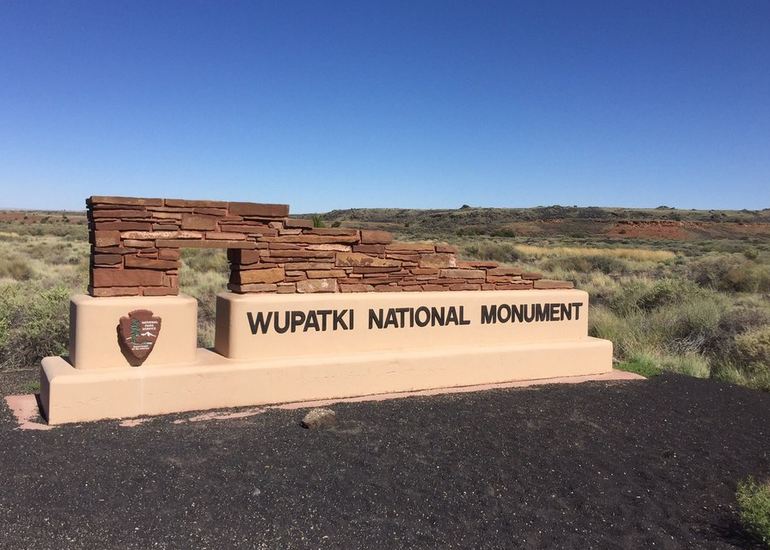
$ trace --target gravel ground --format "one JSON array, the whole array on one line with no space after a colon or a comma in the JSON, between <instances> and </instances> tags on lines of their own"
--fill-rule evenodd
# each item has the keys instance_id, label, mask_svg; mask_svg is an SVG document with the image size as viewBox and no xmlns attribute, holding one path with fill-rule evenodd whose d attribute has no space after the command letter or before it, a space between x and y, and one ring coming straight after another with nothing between
<instances>
[{"instance_id":1,"label":"gravel ground","mask_svg":"<svg viewBox=\"0 0 770 550\"><path fill-rule=\"evenodd\" d=\"M18 431L4 402L0 407L0 547L5 548L460 548L745 548L754 545L738 524L734 495L737 482L747 475L770 477L770 394L674 375L639 382L589 383L333 405L338 418L337 427L320 431L303 429L298 425L306 411L273 409L245 418L191 422L192 413L160 417L130 428L113 421L59 427L49 431ZM0 394L14 393L29 385L30 373L0 375Z\"/></svg>"}]
</instances>

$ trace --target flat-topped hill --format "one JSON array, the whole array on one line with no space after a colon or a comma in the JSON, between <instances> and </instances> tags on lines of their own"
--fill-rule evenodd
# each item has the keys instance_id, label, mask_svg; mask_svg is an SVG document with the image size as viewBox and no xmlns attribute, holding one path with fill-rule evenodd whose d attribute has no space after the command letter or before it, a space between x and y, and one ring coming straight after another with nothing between
<instances>
[{"instance_id":1,"label":"flat-topped hill","mask_svg":"<svg viewBox=\"0 0 770 550\"><path fill-rule=\"evenodd\" d=\"M754 237L770 236L770 209L756 210L686 210L664 207L651 209L560 206L525 208L488 208L464 206L457 209L415 209L373 208L334 210L320 215L326 224L356 225L417 234L454 235L533 236L569 235L579 237L601 236L613 238L672 239L682 240Z\"/></svg>"}]
</instances>

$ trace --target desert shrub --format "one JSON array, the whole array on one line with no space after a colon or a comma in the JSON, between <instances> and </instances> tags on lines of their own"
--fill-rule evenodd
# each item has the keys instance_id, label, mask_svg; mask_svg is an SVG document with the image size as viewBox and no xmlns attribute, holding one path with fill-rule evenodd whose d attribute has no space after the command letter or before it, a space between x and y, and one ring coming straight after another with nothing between
<instances>
[{"instance_id":1,"label":"desert shrub","mask_svg":"<svg viewBox=\"0 0 770 550\"><path fill-rule=\"evenodd\" d=\"M770 334L770 312L759 300L743 300L734 304L723 313L717 328L705 343L704 350L711 360L713 377L723 380L760 389L770 390L770 351L767 344Z\"/></svg>"},{"instance_id":2,"label":"desert shrub","mask_svg":"<svg viewBox=\"0 0 770 550\"><path fill-rule=\"evenodd\" d=\"M34 271L26 260L17 256L7 256L0 259L0 278L10 278L19 281L25 281L31 279L34 275Z\"/></svg>"},{"instance_id":3,"label":"desert shrub","mask_svg":"<svg viewBox=\"0 0 770 550\"><path fill-rule=\"evenodd\" d=\"M589 320L589 333L594 336L611 340L614 345L615 356L620 362L629 364L628 370L654 368L700 377L709 377L711 372L711 360L706 351L709 343L718 330L727 301L720 294L699 287L692 282L674 279L663 279L659 281L644 279L634 279L615 286L607 286L607 296L603 299L604 305L593 305Z\"/></svg>"},{"instance_id":4,"label":"desert shrub","mask_svg":"<svg viewBox=\"0 0 770 550\"><path fill-rule=\"evenodd\" d=\"M738 303L729 308L722 314L719 325L706 346L705 351L720 362L730 362L736 358L738 354L736 347L736 337L745 332L770 324L770 312L760 304L749 301L742 303Z\"/></svg>"},{"instance_id":5,"label":"desert shrub","mask_svg":"<svg viewBox=\"0 0 770 550\"><path fill-rule=\"evenodd\" d=\"M28 256L48 265L54 265L77 264L81 257L88 257L88 251L83 247L77 247L71 242L60 239L49 240L47 239L38 239L22 248L24 253Z\"/></svg>"},{"instance_id":6,"label":"desert shrub","mask_svg":"<svg viewBox=\"0 0 770 550\"><path fill-rule=\"evenodd\" d=\"M621 360L631 360L636 356L647 352L655 346L649 342L648 336L644 332L642 318L638 315L619 316L607 307L594 306L589 316L589 335L600 338L609 340L613 342L615 356Z\"/></svg>"},{"instance_id":7,"label":"desert shrub","mask_svg":"<svg viewBox=\"0 0 770 550\"><path fill-rule=\"evenodd\" d=\"M738 484L736 494L741 520L746 529L770 548L770 482L760 483L750 476Z\"/></svg>"},{"instance_id":8,"label":"desert shrub","mask_svg":"<svg viewBox=\"0 0 770 550\"><path fill-rule=\"evenodd\" d=\"M690 302L699 297L706 295L707 291L688 281L680 279L667 278L655 281L647 280L634 280L623 286L622 291L616 294L610 301L610 306L615 312L623 314L638 311L651 311L661 306L679 304Z\"/></svg>"},{"instance_id":9,"label":"desert shrub","mask_svg":"<svg viewBox=\"0 0 770 550\"><path fill-rule=\"evenodd\" d=\"M464 247L463 251L466 256L473 259L503 262L514 262L520 259L520 255L513 244L507 243L499 243L491 241L482 241Z\"/></svg>"},{"instance_id":10,"label":"desert shrub","mask_svg":"<svg viewBox=\"0 0 770 550\"><path fill-rule=\"evenodd\" d=\"M606 274L613 273L623 273L627 271L627 264L622 260L613 256L601 255L592 255L590 256L567 256L551 258L547 260L543 263L543 269L551 271L561 269L561 270L582 272L586 273L594 271L598 271Z\"/></svg>"},{"instance_id":11,"label":"desert shrub","mask_svg":"<svg viewBox=\"0 0 770 550\"><path fill-rule=\"evenodd\" d=\"M702 286L722 291L739 292L765 292L770 291L770 266L752 261L739 254L719 255L712 254L703 258L690 262L688 269L689 278Z\"/></svg>"},{"instance_id":12,"label":"desert shrub","mask_svg":"<svg viewBox=\"0 0 770 550\"><path fill-rule=\"evenodd\" d=\"M667 351L680 353L697 352L704 352L707 348L707 343L717 331L726 302L718 295L694 297L688 301L662 306L648 315L648 330L659 332L662 345Z\"/></svg>"},{"instance_id":13,"label":"desert shrub","mask_svg":"<svg viewBox=\"0 0 770 550\"><path fill-rule=\"evenodd\" d=\"M66 354L69 335L69 302L70 290L64 287L44 288L15 285L0 286L0 365L4 368L23 368L35 366L43 356Z\"/></svg>"},{"instance_id":14,"label":"desert shrub","mask_svg":"<svg viewBox=\"0 0 770 550\"><path fill-rule=\"evenodd\" d=\"M756 260L759 256L759 250L756 248L751 247L753 248L748 248L743 250L743 253L746 258L750 260Z\"/></svg>"},{"instance_id":15,"label":"desert shrub","mask_svg":"<svg viewBox=\"0 0 770 550\"><path fill-rule=\"evenodd\" d=\"M764 374L770 373L770 325L763 326L754 328L736 336L735 340L737 356L734 361L743 366L745 371L751 374L760 376Z\"/></svg>"},{"instance_id":16,"label":"desert shrub","mask_svg":"<svg viewBox=\"0 0 770 550\"><path fill-rule=\"evenodd\" d=\"M226 290L228 268L225 260L225 271L216 269L206 270L196 270L187 265L182 266L179 279L180 291L195 298L198 302L198 345L202 347L212 347L214 340L214 330L216 315L216 294ZM217 261L210 264L208 262L203 265L212 265L216 267L220 265ZM222 258L226 260L223 254Z\"/></svg>"},{"instance_id":17,"label":"desert shrub","mask_svg":"<svg viewBox=\"0 0 770 550\"><path fill-rule=\"evenodd\" d=\"M229 273L229 265L225 249L200 249L188 248L182 250L182 259L186 267L194 271L203 272L208 272Z\"/></svg>"},{"instance_id":18,"label":"desert shrub","mask_svg":"<svg viewBox=\"0 0 770 550\"><path fill-rule=\"evenodd\" d=\"M325 227L325 222L324 224L323 216L316 214L312 216L312 223L314 228L321 228Z\"/></svg>"}]
</instances>

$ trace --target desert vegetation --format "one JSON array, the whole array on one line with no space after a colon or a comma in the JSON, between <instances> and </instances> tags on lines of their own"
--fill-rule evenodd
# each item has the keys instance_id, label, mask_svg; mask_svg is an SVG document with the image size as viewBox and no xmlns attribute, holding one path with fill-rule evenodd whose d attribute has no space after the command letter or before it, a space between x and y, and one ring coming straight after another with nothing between
<instances>
[{"instance_id":1,"label":"desert vegetation","mask_svg":"<svg viewBox=\"0 0 770 550\"><path fill-rule=\"evenodd\" d=\"M463 241L462 249L466 257L511 262L553 278L571 280L591 294L590 331L592 335L613 341L618 367L648 375L664 370L706 378L714 378L770 391L770 247L767 242L757 241L683 243L654 241L624 242L577 242L569 239L540 241L535 245L530 239L476 237Z\"/></svg>"},{"instance_id":2,"label":"desert vegetation","mask_svg":"<svg viewBox=\"0 0 770 550\"><path fill-rule=\"evenodd\" d=\"M736 495L740 513L741 520L747 531L770 548L770 482L763 483L757 482L754 478L750 477L739 483Z\"/></svg>"},{"instance_id":3,"label":"desert vegetation","mask_svg":"<svg viewBox=\"0 0 770 550\"><path fill-rule=\"evenodd\" d=\"M314 224L390 229L403 239L442 239L457 245L465 259L493 260L542 272L550 278L571 280L591 294L590 334L614 341L617 366L650 375L666 370L770 390L770 217L766 211L728 213L709 211L575 209L556 207L529 210L475 209L469 207L453 211L373 210L337 211L313 216ZM66 353L69 295L87 289L89 247L83 213L6 213L0 220L0 370L34 368L42 356ZM225 251L212 249L185 249L182 254L181 289L199 300L199 341L202 346L213 345L215 294L225 289L228 270ZM612 228L619 218L631 225L637 221L648 223L691 223L687 238L662 238L654 232L645 236L627 236Z\"/></svg>"}]
</instances>

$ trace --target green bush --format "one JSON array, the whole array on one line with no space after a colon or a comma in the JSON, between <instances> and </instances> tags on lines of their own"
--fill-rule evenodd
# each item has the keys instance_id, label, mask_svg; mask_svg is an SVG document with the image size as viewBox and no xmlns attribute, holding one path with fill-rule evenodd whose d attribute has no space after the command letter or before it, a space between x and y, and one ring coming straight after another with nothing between
<instances>
[{"instance_id":1,"label":"green bush","mask_svg":"<svg viewBox=\"0 0 770 550\"><path fill-rule=\"evenodd\" d=\"M648 315L648 330L658 332L667 351L685 353L706 351L709 341L717 331L725 304L719 295L694 297L683 303L675 303L659 307Z\"/></svg>"},{"instance_id":2,"label":"green bush","mask_svg":"<svg viewBox=\"0 0 770 550\"><path fill-rule=\"evenodd\" d=\"M758 375L762 375L770 372L770 326L766 325L752 329L736 336L735 340L737 353L736 362L745 366L745 370L751 374Z\"/></svg>"},{"instance_id":3,"label":"green bush","mask_svg":"<svg viewBox=\"0 0 770 550\"><path fill-rule=\"evenodd\" d=\"M741 521L746 529L770 548L770 483L758 483L753 477L749 477L738 484L736 495L739 508Z\"/></svg>"},{"instance_id":4,"label":"green bush","mask_svg":"<svg viewBox=\"0 0 770 550\"><path fill-rule=\"evenodd\" d=\"M5 368L26 368L34 366L45 356L66 354L69 335L69 303L70 289L63 287L44 289L32 286L7 285L0 288L0 367Z\"/></svg>"},{"instance_id":5,"label":"green bush","mask_svg":"<svg viewBox=\"0 0 770 550\"><path fill-rule=\"evenodd\" d=\"M699 378L709 378L711 374L711 370L708 359L702 355L696 352L689 352L685 353L680 353L663 355L658 362L661 369Z\"/></svg>"},{"instance_id":6,"label":"green bush","mask_svg":"<svg viewBox=\"0 0 770 550\"><path fill-rule=\"evenodd\" d=\"M619 363L616 368L620 370L635 373L649 378L659 375L662 371L653 358L645 355L637 355L627 361Z\"/></svg>"},{"instance_id":7,"label":"green bush","mask_svg":"<svg viewBox=\"0 0 770 550\"><path fill-rule=\"evenodd\" d=\"M324 224L323 216L316 214L312 216L312 223L314 228L321 228L325 227L325 222Z\"/></svg>"},{"instance_id":8,"label":"green bush","mask_svg":"<svg viewBox=\"0 0 770 550\"><path fill-rule=\"evenodd\" d=\"M759 251L755 248L748 248L743 251L744 256L748 259L751 260L756 260L759 256Z\"/></svg>"}]
</instances>

